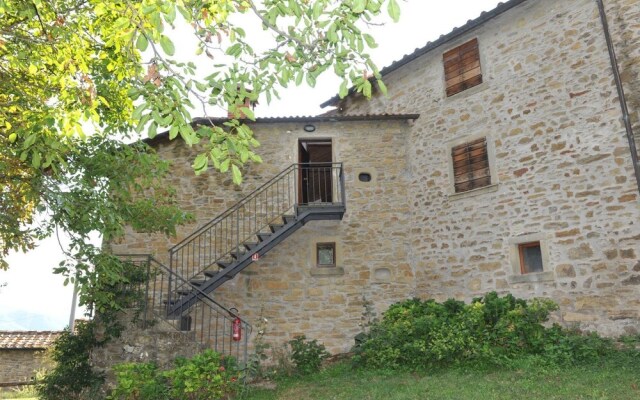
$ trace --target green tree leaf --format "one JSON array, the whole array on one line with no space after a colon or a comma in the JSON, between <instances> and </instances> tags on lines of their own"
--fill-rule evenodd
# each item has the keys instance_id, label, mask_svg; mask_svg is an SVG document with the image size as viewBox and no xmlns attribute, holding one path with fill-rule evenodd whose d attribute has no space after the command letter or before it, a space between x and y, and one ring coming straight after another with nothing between
<instances>
[{"instance_id":1,"label":"green tree leaf","mask_svg":"<svg viewBox=\"0 0 640 400\"><path fill-rule=\"evenodd\" d=\"M345 79L344 79L341 84L339 90L339 97L342 98L346 97L348 94L348 81Z\"/></svg>"},{"instance_id":2,"label":"green tree leaf","mask_svg":"<svg viewBox=\"0 0 640 400\"><path fill-rule=\"evenodd\" d=\"M352 11L355 13L361 13L365 11L367 0L353 0Z\"/></svg>"},{"instance_id":3,"label":"green tree leaf","mask_svg":"<svg viewBox=\"0 0 640 400\"><path fill-rule=\"evenodd\" d=\"M208 166L208 155L204 154L199 154L195 159L193 165L193 167L196 172L196 174L199 174L207 170Z\"/></svg>"},{"instance_id":4,"label":"green tree leaf","mask_svg":"<svg viewBox=\"0 0 640 400\"><path fill-rule=\"evenodd\" d=\"M175 47L173 43L169 37L165 35L161 35L160 38L160 44L163 50L167 55L172 56L175 54Z\"/></svg>"},{"instance_id":5,"label":"green tree leaf","mask_svg":"<svg viewBox=\"0 0 640 400\"><path fill-rule=\"evenodd\" d=\"M221 162L220 167L220 172L224 172L223 173L229 170L230 162L231 160L228 158Z\"/></svg>"},{"instance_id":6,"label":"green tree leaf","mask_svg":"<svg viewBox=\"0 0 640 400\"><path fill-rule=\"evenodd\" d=\"M234 164L233 164L231 170L232 168L232 172L233 182L238 185L242 183L242 174L239 168Z\"/></svg>"},{"instance_id":7,"label":"green tree leaf","mask_svg":"<svg viewBox=\"0 0 640 400\"><path fill-rule=\"evenodd\" d=\"M136 48L141 51L145 51L147 49L148 45L148 41L144 33L140 33L136 41Z\"/></svg>"},{"instance_id":8,"label":"green tree leaf","mask_svg":"<svg viewBox=\"0 0 640 400\"><path fill-rule=\"evenodd\" d=\"M383 81L380 79L376 80L378 87L383 94L386 95L387 95L387 88Z\"/></svg>"},{"instance_id":9,"label":"green tree leaf","mask_svg":"<svg viewBox=\"0 0 640 400\"><path fill-rule=\"evenodd\" d=\"M364 33L363 32L363 37L370 48L377 48L378 46L374 38L370 34Z\"/></svg>"},{"instance_id":10,"label":"green tree leaf","mask_svg":"<svg viewBox=\"0 0 640 400\"><path fill-rule=\"evenodd\" d=\"M400 17L400 8L396 0L389 0L388 6L387 9L389 15L392 19L394 22L398 22Z\"/></svg>"},{"instance_id":11,"label":"green tree leaf","mask_svg":"<svg viewBox=\"0 0 640 400\"><path fill-rule=\"evenodd\" d=\"M372 86L370 81L368 80L364 80L362 88L362 92L363 94L366 98L370 98L372 94Z\"/></svg>"}]
</instances>

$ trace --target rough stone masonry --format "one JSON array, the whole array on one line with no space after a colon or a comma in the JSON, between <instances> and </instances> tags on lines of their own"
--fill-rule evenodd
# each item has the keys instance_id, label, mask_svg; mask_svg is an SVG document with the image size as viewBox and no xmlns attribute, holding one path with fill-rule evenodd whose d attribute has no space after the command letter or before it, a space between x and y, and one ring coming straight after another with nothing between
<instances>
[{"instance_id":1,"label":"rough stone masonry","mask_svg":"<svg viewBox=\"0 0 640 400\"><path fill-rule=\"evenodd\" d=\"M353 95L341 102L335 113L345 115L419 113L416 121L386 121L364 116L351 122L317 122L315 133L306 133L301 122L263 122L252 126L260 143L264 164L246 166L244 186L235 188L228 177L213 172L195 177L191 165L195 152L179 142L157 141L158 153L174 162L171 183L178 188L180 203L197 217L193 225L181 227L177 239L129 231L122 241L111 244L115 253L151 253L168 264L168 248L251 192L290 164L298 161L298 140L312 138L332 139L333 160L345 163L347 210L343 220L311 222L213 293L217 301L229 307L236 307L249 322L267 317L265 340L276 348L300 333L321 341L333 352L348 352L363 323L393 303L413 296L443 300L450 297L467 300L493 290L526 298L549 297L561 305L557 321L609 335L640 333L640 205L603 32L594 0L529 0L446 42L384 76L389 95L376 94L370 102ZM606 4L630 108L638 128L640 55L640 2L633 0L608 0ZM486 136L491 168L491 186L455 194L452 181L451 146ZM484 83L453 96L446 97L442 53L477 37ZM518 266L518 243L540 241L544 263L542 272L522 274ZM336 268L319 269L315 262L315 244L336 242ZM356 178L362 171L371 175L371 182L361 182Z\"/></svg>"}]
</instances>

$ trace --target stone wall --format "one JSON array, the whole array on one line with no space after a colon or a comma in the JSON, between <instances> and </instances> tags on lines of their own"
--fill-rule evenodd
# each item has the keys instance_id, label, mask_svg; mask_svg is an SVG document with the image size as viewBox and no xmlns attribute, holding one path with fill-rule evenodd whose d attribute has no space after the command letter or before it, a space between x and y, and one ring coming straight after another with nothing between
<instances>
[{"instance_id":1,"label":"stone wall","mask_svg":"<svg viewBox=\"0 0 640 400\"><path fill-rule=\"evenodd\" d=\"M640 203L604 37L595 1L585 0L559 1L530 0L455 40L436 49L386 76L389 97L377 96L371 103L356 98L342 104L343 112L356 114L382 112L399 113L416 112L422 114L411 130L408 151L410 163L410 194L412 201L411 255L416 274L416 290L423 297L468 299L494 289L524 297L545 296L560 302L563 322L610 334L632 333L640 330ZM630 0L607 1L611 27L621 63L622 73L634 119L638 119L638 74L640 70L640 3ZM452 194L449 144L485 135L494 149L494 186L463 195ZM442 53L475 37L479 39L484 83L450 98L444 96ZM520 238L537 238L547 247L545 273L522 276L512 266L513 248Z\"/></svg>"},{"instance_id":2,"label":"stone wall","mask_svg":"<svg viewBox=\"0 0 640 400\"><path fill-rule=\"evenodd\" d=\"M174 172L169 183L177 187L181 205L196 216L196 223L180 228L176 239L128 232L122 242L110 244L116 253L150 253L168 264L167 249L297 160L298 138L332 138L334 161L345 162L347 211L342 221L311 222L216 291L214 297L227 307L237 307L243 317L255 324L261 316L268 320L265 339L277 346L301 333L324 342L332 352L348 351L361 327L365 301L371 301L378 314L391 303L410 297L469 299L493 290L527 298L542 296L554 299L562 308L558 320L611 335L640 332L640 205L609 61L595 2L588 0L530 0L385 76L389 96L376 96L370 103L354 96L343 104L345 113L419 113L421 117L413 122L376 121L317 123L315 133L304 133L301 123L262 123L254 126L264 164L247 166L243 187L235 187L228 176L212 172L195 177L190 167L195 153L181 142L156 144L159 154L174 161ZM632 114L637 117L640 2L629 0L607 1ZM493 171L492 186L463 194L452 193L450 146L476 137L488 137ZM450 98L445 98L442 53L475 37L479 39L484 83ZM538 240L544 245L544 273L522 275L514 263L514 249L519 241ZM314 244L327 241L337 242L337 268L323 269L315 267ZM356 180L359 172L369 172L374 179L367 185Z\"/></svg>"},{"instance_id":3,"label":"stone wall","mask_svg":"<svg viewBox=\"0 0 640 400\"><path fill-rule=\"evenodd\" d=\"M46 357L44 349L0 349L0 383L28 382L33 378L35 378L35 371L51 366Z\"/></svg>"},{"instance_id":4,"label":"stone wall","mask_svg":"<svg viewBox=\"0 0 640 400\"><path fill-rule=\"evenodd\" d=\"M365 301L373 301L380 312L390 304L411 294L414 286L414 272L408 259L410 212L407 189L408 163L405 155L408 122L386 121L317 123L315 133L304 133L302 123L266 123L252 126L261 145L259 151L265 163L249 166L245 172L246 182L239 188L232 185L228 176L211 171L198 177L194 177L191 165L195 152L180 142L158 144L158 152L164 157L174 160L172 184L179 189L179 199L185 209L195 214L197 223L180 228L178 237L171 241L159 235L142 235L131 232L119 243L111 243L115 253L151 253L168 264L168 248L202 224L219 214L285 168L298 160L298 139L332 139L334 162L344 161L347 210L342 221L314 221L307 224L231 281L226 283L214 292L215 299L225 306L238 308L242 317L255 324L261 316L269 321L266 328L265 340L278 345L300 334L323 341L332 352L346 352L352 347L354 336L359 332ZM336 242L337 264L335 268L317 268L315 258L315 244L321 242ZM360 171L372 174L372 181L368 183L356 182Z\"/></svg>"},{"instance_id":5,"label":"stone wall","mask_svg":"<svg viewBox=\"0 0 640 400\"><path fill-rule=\"evenodd\" d=\"M129 313L121 314L122 322L126 328L120 337L111 339L104 345L93 350L91 357L92 365L96 371L105 373L106 384L103 389L108 391L115 384L115 376L112 367L117 364L128 362L154 362L162 369L166 369L171 366L177 357L191 357L199 353L202 349L195 339L192 334L177 331L174 327L160 320L156 321L155 325L144 330L138 324L132 323Z\"/></svg>"}]
</instances>

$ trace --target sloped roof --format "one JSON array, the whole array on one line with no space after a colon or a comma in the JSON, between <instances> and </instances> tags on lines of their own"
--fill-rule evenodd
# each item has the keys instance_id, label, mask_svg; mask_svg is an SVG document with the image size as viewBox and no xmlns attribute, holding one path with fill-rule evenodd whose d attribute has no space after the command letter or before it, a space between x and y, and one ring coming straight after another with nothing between
<instances>
[{"instance_id":1,"label":"sloped roof","mask_svg":"<svg viewBox=\"0 0 640 400\"><path fill-rule=\"evenodd\" d=\"M0 331L0 349L44 349L50 347L52 344L62 332L60 331Z\"/></svg>"},{"instance_id":2,"label":"sloped roof","mask_svg":"<svg viewBox=\"0 0 640 400\"><path fill-rule=\"evenodd\" d=\"M258 117L254 121L247 119L242 119L240 121L248 124L265 123L303 123L326 122L370 121L399 120L414 120L419 118L420 114L396 114L381 113L377 114L338 115L336 115L300 116L286 116L264 117ZM224 117L214 117L210 118L200 117L194 118L191 122L191 126L202 125L223 124L231 119ZM168 137L168 131L160 133L153 138L147 138L142 141L150 145L160 140Z\"/></svg>"},{"instance_id":3,"label":"sloped roof","mask_svg":"<svg viewBox=\"0 0 640 400\"><path fill-rule=\"evenodd\" d=\"M436 40L432 42L428 42L424 47L416 49L413 53L406 55L401 59L394 62L380 71L382 76L394 71L423 55L438 47L463 35L490 20L528 0L510 0L503 3L499 3L495 8L489 11L482 12L478 18L469 21L461 27L457 27L447 34L441 36ZM340 97L337 95L319 105L323 108L333 105L340 100ZM348 95L354 94L355 90L353 86L349 91Z\"/></svg>"},{"instance_id":4,"label":"sloped roof","mask_svg":"<svg viewBox=\"0 0 640 400\"><path fill-rule=\"evenodd\" d=\"M396 114L380 113L378 114L364 114L342 115L329 115L307 116L285 116L263 117L258 117L253 121L246 119L241 121L247 123L266 123L301 122L336 122L347 121L388 120L413 120L419 118L420 114ZM195 118L192 123L202 125L212 123L226 122L230 118Z\"/></svg>"}]
</instances>

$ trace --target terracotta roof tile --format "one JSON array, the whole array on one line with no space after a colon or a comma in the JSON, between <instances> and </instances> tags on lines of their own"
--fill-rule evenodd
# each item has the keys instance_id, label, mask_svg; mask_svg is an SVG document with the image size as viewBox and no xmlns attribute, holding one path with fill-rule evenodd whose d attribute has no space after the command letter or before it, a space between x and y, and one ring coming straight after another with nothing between
<instances>
[{"instance_id":1,"label":"terracotta roof tile","mask_svg":"<svg viewBox=\"0 0 640 400\"><path fill-rule=\"evenodd\" d=\"M0 349L44 349L49 347L53 342L62 332L60 331L0 331Z\"/></svg>"}]
</instances>

